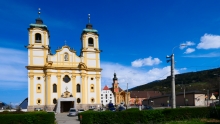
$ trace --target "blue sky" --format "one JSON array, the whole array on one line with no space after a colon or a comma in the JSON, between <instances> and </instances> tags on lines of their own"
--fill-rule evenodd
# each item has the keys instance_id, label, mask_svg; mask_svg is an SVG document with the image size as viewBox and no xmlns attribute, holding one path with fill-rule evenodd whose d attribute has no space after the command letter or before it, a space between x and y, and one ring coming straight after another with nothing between
<instances>
[{"instance_id":1,"label":"blue sky","mask_svg":"<svg viewBox=\"0 0 220 124\"><path fill-rule=\"evenodd\" d=\"M58 47L63 46L66 39L67 45L74 48L79 56L81 46L80 35L88 21L87 15L91 13L91 22L94 28L98 30L100 35L99 39L100 43L100 49L104 51L101 54L101 65L103 69L102 74L102 88L105 85L111 86L114 71L116 72L119 79L119 83L122 88L126 88L126 84L129 83L129 88L147 83L151 81L163 79L170 75L170 63L166 63L166 55L171 55L174 47L176 73L192 72L220 67L220 0L183 0L179 1L175 0L168 0L164 1L160 0L98 0L91 1L87 0L67 0L63 1L55 0L26 0L18 1L9 0L5 1L0 1L0 25L1 23L0 37L0 100L8 103L17 104L24 100L27 96L27 71L25 67L27 64L27 49L23 46L28 44L28 30L29 24L34 23L38 15L38 8L41 8L41 18L48 27L50 34L50 44L53 54ZM186 44L188 47L178 47L182 44Z\"/></svg>"}]
</instances>

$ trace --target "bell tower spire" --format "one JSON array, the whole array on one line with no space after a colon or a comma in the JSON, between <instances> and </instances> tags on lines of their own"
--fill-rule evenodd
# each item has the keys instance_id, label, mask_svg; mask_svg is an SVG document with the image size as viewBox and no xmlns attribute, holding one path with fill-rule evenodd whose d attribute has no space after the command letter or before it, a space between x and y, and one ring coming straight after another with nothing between
<instances>
[{"instance_id":1,"label":"bell tower spire","mask_svg":"<svg viewBox=\"0 0 220 124\"><path fill-rule=\"evenodd\" d=\"M81 44L82 42L81 54L80 56L91 58L91 56L93 60L89 59L82 59L84 60L83 63L84 63L88 66L89 66L93 68L100 68L100 58L99 41L99 35L97 30L93 28L93 27L90 21L91 21L90 18L91 20L91 16L92 15L88 14L88 23L86 24L86 28L83 29L81 36ZM93 63L93 65L90 64Z\"/></svg>"},{"instance_id":2,"label":"bell tower spire","mask_svg":"<svg viewBox=\"0 0 220 124\"><path fill-rule=\"evenodd\" d=\"M119 87L118 84L119 86L117 75L116 77L116 73L114 73L113 81L112 86L114 94L115 93L119 92Z\"/></svg>"},{"instance_id":3,"label":"bell tower spire","mask_svg":"<svg viewBox=\"0 0 220 124\"><path fill-rule=\"evenodd\" d=\"M47 27L44 23L43 25L43 21L40 17L41 12L39 11L41 10L39 7L38 12L38 18L37 18L35 23L30 24L30 27L28 28L29 38L29 45L27 47L29 51L30 52L28 53L32 55L29 55L29 65L31 66L38 65L44 65L46 63L46 59L48 54L50 50L49 43L49 37L50 37L48 28ZM44 53L45 54L37 55L40 53ZM43 63L37 63L38 61ZM38 56L40 57L37 57Z\"/></svg>"}]
</instances>

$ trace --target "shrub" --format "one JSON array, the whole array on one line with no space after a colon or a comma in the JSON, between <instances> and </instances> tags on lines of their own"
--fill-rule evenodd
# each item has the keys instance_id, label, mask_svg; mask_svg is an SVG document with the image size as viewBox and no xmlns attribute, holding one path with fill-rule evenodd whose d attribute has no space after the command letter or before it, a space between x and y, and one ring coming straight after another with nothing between
<instances>
[{"instance_id":1,"label":"shrub","mask_svg":"<svg viewBox=\"0 0 220 124\"><path fill-rule=\"evenodd\" d=\"M0 115L1 124L10 124L8 123L12 124L16 123L23 124L54 124L55 120L55 116L54 113L38 112L7 112L9 113L1 114Z\"/></svg>"},{"instance_id":2,"label":"shrub","mask_svg":"<svg viewBox=\"0 0 220 124\"><path fill-rule=\"evenodd\" d=\"M201 108L187 108L167 109L163 109L140 111L136 108L132 109L129 109L125 111L119 112L106 111L102 112L100 112L89 111L78 114L82 116L81 124L95 124L93 123L104 124L110 123L119 124L126 124L145 123L156 123L174 121L180 121L196 119L209 118L219 118L220 116L220 107L215 108L203 107Z\"/></svg>"}]
</instances>

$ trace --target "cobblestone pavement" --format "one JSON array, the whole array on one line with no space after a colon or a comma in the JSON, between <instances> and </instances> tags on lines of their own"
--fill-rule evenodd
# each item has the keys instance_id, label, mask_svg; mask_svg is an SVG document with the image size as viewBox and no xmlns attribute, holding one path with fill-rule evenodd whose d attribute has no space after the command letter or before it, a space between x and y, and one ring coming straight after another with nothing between
<instances>
[{"instance_id":1,"label":"cobblestone pavement","mask_svg":"<svg viewBox=\"0 0 220 124\"><path fill-rule=\"evenodd\" d=\"M57 113L55 116L57 124L80 124L80 122L78 120L78 116L68 116L67 117L68 113Z\"/></svg>"}]
</instances>

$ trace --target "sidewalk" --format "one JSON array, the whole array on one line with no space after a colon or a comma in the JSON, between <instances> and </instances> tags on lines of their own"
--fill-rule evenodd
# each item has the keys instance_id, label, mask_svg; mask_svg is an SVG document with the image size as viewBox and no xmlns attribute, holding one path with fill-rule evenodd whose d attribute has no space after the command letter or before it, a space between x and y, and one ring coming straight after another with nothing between
<instances>
[{"instance_id":1,"label":"sidewalk","mask_svg":"<svg viewBox=\"0 0 220 124\"><path fill-rule=\"evenodd\" d=\"M78 120L78 116L68 116L67 117L68 113L58 113L56 114L55 115L55 116L57 124L80 124L80 122Z\"/></svg>"}]
</instances>

